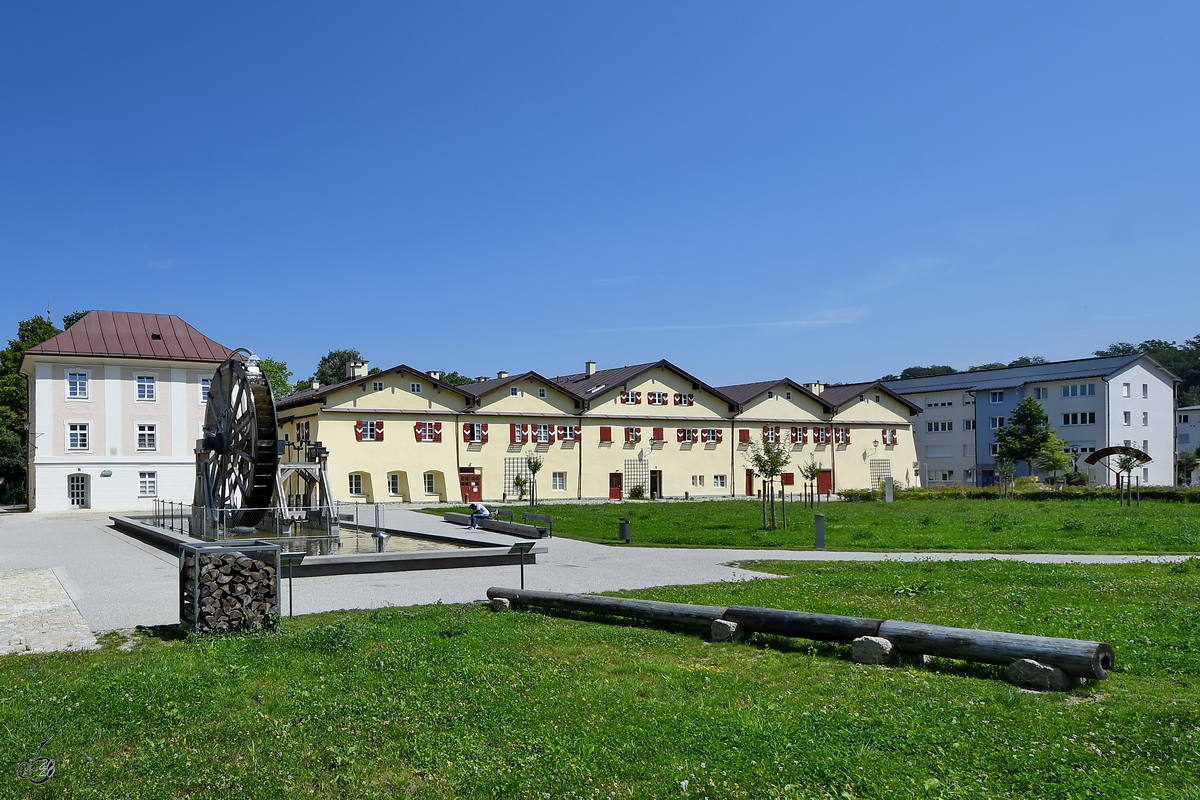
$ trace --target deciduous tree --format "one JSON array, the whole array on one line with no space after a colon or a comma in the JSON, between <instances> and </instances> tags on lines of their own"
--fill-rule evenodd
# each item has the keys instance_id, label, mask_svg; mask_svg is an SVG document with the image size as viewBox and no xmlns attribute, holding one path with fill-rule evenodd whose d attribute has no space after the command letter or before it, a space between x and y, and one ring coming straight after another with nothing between
<instances>
[{"instance_id":1,"label":"deciduous tree","mask_svg":"<svg viewBox=\"0 0 1200 800\"><path fill-rule=\"evenodd\" d=\"M1026 397L1014 408L1006 425L996 431L999 458L1015 461L1025 461L1029 474L1033 474L1033 463L1053 434L1047 417L1039 403L1031 397Z\"/></svg>"}]
</instances>

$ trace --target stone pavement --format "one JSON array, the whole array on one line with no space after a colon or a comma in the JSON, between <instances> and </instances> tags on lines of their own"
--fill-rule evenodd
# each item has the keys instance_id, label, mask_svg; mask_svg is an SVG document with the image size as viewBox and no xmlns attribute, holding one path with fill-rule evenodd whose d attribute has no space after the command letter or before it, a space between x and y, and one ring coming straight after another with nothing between
<instances>
[{"instance_id":1,"label":"stone pavement","mask_svg":"<svg viewBox=\"0 0 1200 800\"><path fill-rule=\"evenodd\" d=\"M52 569L43 569L0 570L0 655L29 652L37 653L96 648L96 639Z\"/></svg>"},{"instance_id":2,"label":"stone pavement","mask_svg":"<svg viewBox=\"0 0 1200 800\"><path fill-rule=\"evenodd\" d=\"M178 619L177 556L112 529L107 514L78 512L61 514L0 514L0 570L51 571L93 632L177 623ZM856 561L983 560L995 558L1040 563L1124 563L1138 561L1179 561L1187 556L936 553L894 553L644 548L600 545L557 537L539 541L550 549L524 570L527 588L568 592L597 592L778 577L729 565L750 560ZM295 605L296 614L348 609L468 602L483 599L489 586L519 587L520 567L504 566L295 578ZM387 527L443 533L454 528L436 517L406 510L389 509L386 520ZM0 601L9 602L10 588L0 586ZM281 605L286 611L288 586L282 586Z\"/></svg>"}]
</instances>

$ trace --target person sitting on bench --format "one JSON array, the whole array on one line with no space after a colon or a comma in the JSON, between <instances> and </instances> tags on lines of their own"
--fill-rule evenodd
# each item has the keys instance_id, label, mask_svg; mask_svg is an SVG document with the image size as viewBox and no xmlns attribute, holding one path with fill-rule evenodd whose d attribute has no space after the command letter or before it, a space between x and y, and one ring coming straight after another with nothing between
<instances>
[{"instance_id":1,"label":"person sitting on bench","mask_svg":"<svg viewBox=\"0 0 1200 800\"><path fill-rule=\"evenodd\" d=\"M470 504L471 514L470 530L477 528L477 520L479 519L492 517L490 513L483 504L472 503Z\"/></svg>"}]
</instances>

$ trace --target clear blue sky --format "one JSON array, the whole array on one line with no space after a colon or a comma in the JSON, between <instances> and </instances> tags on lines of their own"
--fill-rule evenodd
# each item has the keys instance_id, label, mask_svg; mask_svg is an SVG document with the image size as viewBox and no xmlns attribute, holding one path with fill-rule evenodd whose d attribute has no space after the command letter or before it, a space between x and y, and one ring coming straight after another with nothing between
<instances>
[{"instance_id":1,"label":"clear blue sky","mask_svg":"<svg viewBox=\"0 0 1200 800\"><path fill-rule=\"evenodd\" d=\"M0 335L11 337L20 318L89 308L178 314L215 340L287 361L299 378L330 348L356 347L378 367L401 363L478 375L534 369L550 376L580 371L589 358L604 368L667 358L714 385L768 378L855 382L921 363L966 366L1025 355L1075 359L1115 341L1200 335L1200 2L461 2L307 3L13 2L0 5Z\"/></svg>"}]
</instances>

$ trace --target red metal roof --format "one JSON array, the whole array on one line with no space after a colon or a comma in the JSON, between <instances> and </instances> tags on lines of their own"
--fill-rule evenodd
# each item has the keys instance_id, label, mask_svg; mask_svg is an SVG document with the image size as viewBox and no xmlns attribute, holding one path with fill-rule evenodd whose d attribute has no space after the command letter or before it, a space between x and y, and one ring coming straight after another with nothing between
<instances>
[{"instance_id":1,"label":"red metal roof","mask_svg":"<svg viewBox=\"0 0 1200 800\"><path fill-rule=\"evenodd\" d=\"M81 355L107 357L213 362L222 362L233 351L208 338L177 316L131 312L91 311L66 331L26 351L25 355Z\"/></svg>"}]
</instances>

